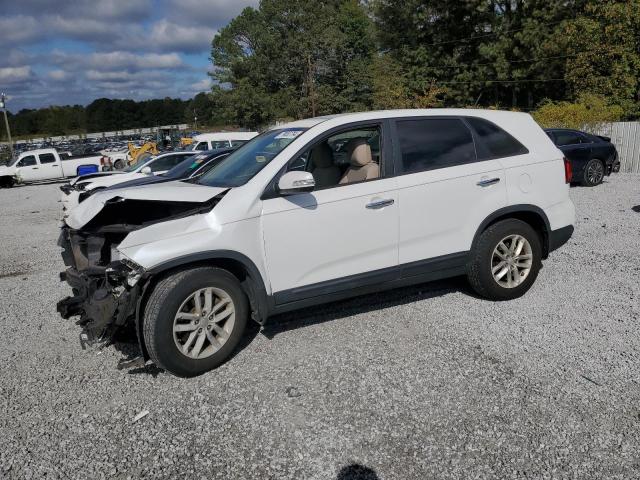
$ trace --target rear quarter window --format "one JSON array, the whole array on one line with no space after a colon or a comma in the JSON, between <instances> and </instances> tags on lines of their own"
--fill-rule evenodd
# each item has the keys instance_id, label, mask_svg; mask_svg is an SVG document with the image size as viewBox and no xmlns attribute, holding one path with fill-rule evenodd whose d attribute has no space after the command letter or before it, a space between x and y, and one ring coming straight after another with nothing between
<instances>
[{"instance_id":1,"label":"rear quarter window","mask_svg":"<svg viewBox=\"0 0 640 480\"><path fill-rule=\"evenodd\" d=\"M522 145L521 143L508 133L493 123L484 119L469 116L466 120L475 132L477 140L478 160L486 160L496 158L502 158L525 154L529 153L527 148Z\"/></svg>"}]
</instances>

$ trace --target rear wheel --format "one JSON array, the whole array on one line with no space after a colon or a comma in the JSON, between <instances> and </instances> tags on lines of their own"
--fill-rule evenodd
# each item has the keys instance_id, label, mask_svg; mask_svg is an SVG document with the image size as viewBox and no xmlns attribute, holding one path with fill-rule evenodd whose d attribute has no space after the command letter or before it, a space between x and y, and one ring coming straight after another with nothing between
<instances>
[{"instance_id":1,"label":"rear wheel","mask_svg":"<svg viewBox=\"0 0 640 480\"><path fill-rule=\"evenodd\" d=\"M159 282L151 294L145 310L143 322L144 341L150 356L157 365L175 375L182 377L192 377L214 369L225 361L233 351L239 342L245 329L248 315L248 304L247 299L237 279L225 270L208 267L201 267L179 272L169 276Z\"/></svg>"},{"instance_id":2,"label":"rear wheel","mask_svg":"<svg viewBox=\"0 0 640 480\"><path fill-rule=\"evenodd\" d=\"M583 176L582 185L592 187L601 184L604 178L605 168L603 162L598 159L591 159L585 166Z\"/></svg>"},{"instance_id":3,"label":"rear wheel","mask_svg":"<svg viewBox=\"0 0 640 480\"><path fill-rule=\"evenodd\" d=\"M119 159L115 161L114 165L114 169L116 170L120 170L124 168L124 163L122 159Z\"/></svg>"},{"instance_id":4,"label":"rear wheel","mask_svg":"<svg viewBox=\"0 0 640 480\"><path fill-rule=\"evenodd\" d=\"M528 223L515 219L506 219L492 225L481 234L471 255L467 273L468 279L472 287L479 295L492 300L510 300L524 295L533 284L541 267L542 250L541 241L539 235Z\"/></svg>"}]
</instances>

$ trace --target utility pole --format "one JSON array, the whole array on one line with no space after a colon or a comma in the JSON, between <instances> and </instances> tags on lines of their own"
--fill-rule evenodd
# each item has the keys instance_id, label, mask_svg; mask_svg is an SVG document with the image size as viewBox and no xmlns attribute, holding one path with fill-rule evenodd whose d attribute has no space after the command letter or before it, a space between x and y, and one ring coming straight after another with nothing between
<instances>
[{"instance_id":1,"label":"utility pole","mask_svg":"<svg viewBox=\"0 0 640 480\"><path fill-rule=\"evenodd\" d=\"M193 110L194 120L194 127L193 129L197 131L197 121L198 119L195 107Z\"/></svg>"},{"instance_id":2,"label":"utility pole","mask_svg":"<svg viewBox=\"0 0 640 480\"><path fill-rule=\"evenodd\" d=\"M11 158L13 160L14 153L11 135L7 114L6 105L6 96L3 92L0 96L0 108L3 110L4 114L5 125L7 133L8 139Z\"/></svg>"}]
</instances>

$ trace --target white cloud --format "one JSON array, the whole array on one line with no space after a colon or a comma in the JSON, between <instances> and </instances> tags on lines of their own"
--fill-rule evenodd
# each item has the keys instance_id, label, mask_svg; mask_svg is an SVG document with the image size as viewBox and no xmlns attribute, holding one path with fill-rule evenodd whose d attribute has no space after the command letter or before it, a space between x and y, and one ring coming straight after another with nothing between
<instances>
[{"instance_id":1,"label":"white cloud","mask_svg":"<svg viewBox=\"0 0 640 480\"><path fill-rule=\"evenodd\" d=\"M212 83L210 79L206 78L202 80L191 84L190 87L192 91L198 93L208 91L211 89Z\"/></svg>"},{"instance_id":2,"label":"white cloud","mask_svg":"<svg viewBox=\"0 0 640 480\"><path fill-rule=\"evenodd\" d=\"M38 27L38 23L35 18L23 15L16 15L14 16L0 16L0 45L15 46L20 43L28 43L34 41L43 36L43 32Z\"/></svg>"},{"instance_id":3,"label":"white cloud","mask_svg":"<svg viewBox=\"0 0 640 480\"><path fill-rule=\"evenodd\" d=\"M89 56L89 64L95 68L100 69L123 68L128 68L136 70L141 69L173 69L183 67L184 63L177 53L157 54L152 53L148 54L137 54L121 51L116 51L107 53L94 53Z\"/></svg>"},{"instance_id":4,"label":"white cloud","mask_svg":"<svg viewBox=\"0 0 640 480\"><path fill-rule=\"evenodd\" d=\"M157 49L165 49L189 52L208 51L212 40L215 34L215 30L204 27L184 26L166 20L162 20L153 24L149 37L149 42Z\"/></svg>"},{"instance_id":5,"label":"white cloud","mask_svg":"<svg viewBox=\"0 0 640 480\"><path fill-rule=\"evenodd\" d=\"M258 6L260 0L169 0L167 8L170 11L175 12L172 18L179 23L188 24L198 24L216 28L223 26L227 23L234 17L240 14L243 9L249 6L254 7Z\"/></svg>"},{"instance_id":6,"label":"white cloud","mask_svg":"<svg viewBox=\"0 0 640 480\"><path fill-rule=\"evenodd\" d=\"M68 79L70 75L66 72L62 70L51 70L53 71L49 71L47 75L51 80L56 81L63 81Z\"/></svg>"},{"instance_id":7,"label":"white cloud","mask_svg":"<svg viewBox=\"0 0 640 480\"><path fill-rule=\"evenodd\" d=\"M10 67L0 68L0 83L13 83L22 82L28 80L32 77L32 71L30 66L23 66L19 67Z\"/></svg>"}]
</instances>

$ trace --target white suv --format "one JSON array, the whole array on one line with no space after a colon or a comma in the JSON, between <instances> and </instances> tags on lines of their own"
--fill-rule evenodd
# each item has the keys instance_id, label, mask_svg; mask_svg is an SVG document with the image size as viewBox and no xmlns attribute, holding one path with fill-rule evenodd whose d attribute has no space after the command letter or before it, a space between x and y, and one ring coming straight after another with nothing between
<instances>
[{"instance_id":1,"label":"white suv","mask_svg":"<svg viewBox=\"0 0 640 480\"><path fill-rule=\"evenodd\" d=\"M569 196L570 166L544 132L528 114L494 111L441 109L369 112L308 119L270 129L236 151L196 182L175 182L96 193L72 211L59 239L68 270L60 276L73 287L74 295L58 303L62 316L80 315L86 341L107 340L116 329L130 321L135 325L144 358L179 376L194 376L220 365L237 346L249 317L263 325L272 314L352 296L465 274L476 293L493 300L509 300L523 295L535 281L544 259L572 236L575 211Z\"/></svg>"}]
</instances>

